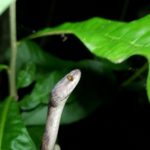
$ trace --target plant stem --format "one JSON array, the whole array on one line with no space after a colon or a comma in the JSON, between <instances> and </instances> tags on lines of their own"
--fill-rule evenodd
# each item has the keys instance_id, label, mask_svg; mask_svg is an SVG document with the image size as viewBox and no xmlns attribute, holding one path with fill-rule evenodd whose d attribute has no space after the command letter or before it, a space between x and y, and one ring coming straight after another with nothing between
<instances>
[{"instance_id":1,"label":"plant stem","mask_svg":"<svg viewBox=\"0 0 150 150\"><path fill-rule=\"evenodd\" d=\"M129 0L125 0L124 5L122 9L121 16L120 15L120 20L122 20L122 22L125 18L129 4Z\"/></svg>"},{"instance_id":2,"label":"plant stem","mask_svg":"<svg viewBox=\"0 0 150 150\"><path fill-rule=\"evenodd\" d=\"M128 85L134 80L138 77L139 77L140 74L144 72L147 68L148 67L148 63L146 63L137 71L128 79L124 82L123 82L122 86L127 86Z\"/></svg>"},{"instance_id":3,"label":"plant stem","mask_svg":"<svg viewBox=\"0 0 150 150\"><path fill-rule=\"evenodd\" d=\"M14 0L10 6L9 14L10 16L9 15L10 21L10 38L11 52L9 73L9 88L10 96L13 97L17 98L16 82L16 63L17 47L16 31L16 1Z\"/></svg>"}]
</instances>

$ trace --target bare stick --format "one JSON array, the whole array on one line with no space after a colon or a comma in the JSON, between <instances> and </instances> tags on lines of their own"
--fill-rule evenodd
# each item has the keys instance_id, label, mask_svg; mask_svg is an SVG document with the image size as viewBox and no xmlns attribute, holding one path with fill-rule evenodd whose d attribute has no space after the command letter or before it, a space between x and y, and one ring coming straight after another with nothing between
<instances>
[{"instance_id":1,"label":"bare stick","mask_svg":"<svg viewBox=\"0 0 150 150\"><path fill-rule=\"evenodd\" d=\"M10 6L10 11L9 9L10 15L10 35L11 51L10 65L9 72L9 82L10 96L17 98L15 97L17 97L16 86L16 63L17 47L16 31L16 1L14 0Z\"/></svg>"}]
</instances>

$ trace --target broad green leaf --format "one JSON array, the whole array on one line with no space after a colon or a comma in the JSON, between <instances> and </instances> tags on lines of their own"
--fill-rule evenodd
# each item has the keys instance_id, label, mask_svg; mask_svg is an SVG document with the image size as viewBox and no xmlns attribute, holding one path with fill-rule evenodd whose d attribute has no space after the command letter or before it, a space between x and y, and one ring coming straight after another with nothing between
<instances>
[{"instance_id":1,"label":"broad green leaf","mask_svg":"<svg viewBox=\"0 0 150 150\"><path fill-rule=\"evenodd\" d=\"M15 1L16 0L0 0L0 15L8 8L11 3Z\"/></svg>"},{"instance_id":2,"label":"broad green leaf","mask_svg":"<svg viewBox=\"0 0 150 150\"><path fill-rule=\"evenodd\" d=\"M30 137L21 119L19 112L18 106L16 102L11 98L9 98L4 101L5 102L0 103L0 149L3 150L17 150L15 149L22 150L35 150L35 146Z\"/></svg>"},{"instance_id":3,"label":"broad green leaf","mask_svg":"<svg viewBox=\"0 0 150 150\"><path fill-rule=\"evenodd\" d=\"M69 100L74 102L67 104L66 104L65 108L64 108L61 120L61 124L67 124L75 122L80 120L86 117L97 108L98 108L100 101L94 101L94 103L91 103L90 107L87 105L86 104L82 106L79 101L72 100L73 97L72 97L68 99L71 99ZM49 105L39 106L36 108L32 110L27 112L23 112L22 115L23 120L26 125L45 125L47 116L48 106Z\"/></svg>"},{"instance_id":4,"label":"broad green leaf","mask_svg":"<svg viewBox=\"0 0 150 150\"><path fill-rule=\"evenodd\" d=\"M4 64L0 64L0 71L8 69L8 66Z\"/></svg>"},{"instance_id":5,"label":"broad green leaf","mask_svg":"<svg viewBox=\"0 0 150 150\"><path fill-rule=\"evenodd\" d=\"M17 70L18 70L24 65L30 62L31 63L32 63L38 66L39 67L45 67L46 69L49 68L49 70L56 69L64 68L70 66L71 66L72 62L67 61L67 62L57 58L53 56L48 53L44 52L37 44L31 41L23 41L19 43L18 44L18 49L17 58L17 62L20 62L18 63L17 64Z\"/></svg>"},{"instance_id":6,"label":"broad green leaf","mask_svg":"<svg viewBox=\"0 0 150 150\"><path fill-rule=\"evenodd\" d=\"M27 38L33 38L51 35L58 34L73 34L78 37L89 50L90 51L97 56L100 57L106 58L115 63L120 63L131 56L136 55L140 55L146 57L148 61L149 64L150 62L150 15L148 15L140 19L127 23L125 23L117 21L113 21L105 19L99 18L93 18L85 21L74 23L66 23L54 28L47 28L40 31L32 35ZM150 102L150 70L148 71L147 86L147 92Z\"/></svg>"},{"instance_id":7,"label":"broad green leaf","mask_svg":"<svg viewBox=\"0 0 150 150\"><path fill-rule=\"evenodd\" d=\"M26 64L25 68L20 70L17 78L17 88L25 87L29 85L33 82L35 78L36 68L34 64L33 63L29 63L27 64Z\"/></svg>"},{"instance_id":8,"label":"broad green leaf","mask_svg":"<svg viewBox=\"0 0 150 150\"><path fill-rule=\"evenodd\" d=\"M22 112L22 117L25 124L26 125L30 126L31 124L31 126L34 125L44 125L46 122L47 115L48 105L39 105L39 106L33 109L33 110Z\"/></svg>"},{"instance_id":9,"label":"broad green leaf","mask_svg":"<svg viewBox=\"0 0 150 150\"><path fill-rule=\"evenodd\" d=\"M20 104L22 109L31 109L35 107L41 103L47 103L50 97L50 93L52 89L60 77L61 73L57 72L53 72L51 73L49 74L51 75L44 75L40 78L42 79L38 79L35 85L35 86L32 91L31 94L26 95L21 101Z\"/></svg>"},{"instance_id":10,"label":"broad green leaf","mask_svg":"<svg viewBox=\"0 0 150 150\"><path fill-rule=\"evenodd\" d=\"M96 73L89 72L82 70L82 75L84 78L81 77L81 80L78 85L68 99L66 104L62 115L61 124L67 124L75 122L86 117L90 114L102 104L108 103L108 101L112 98L114 91L113 83L112 79L107 78L106 75L101 76ZM22 114L23 119L26 125L41 125L45 124L45 122L47 115L47 110L48 106L46 105L39 105L35 108L31 109L27 111L23 111ZM51 99L47 99L47 104L48 102ZM29 102L33 100L29 100ZM91 89L92 86L92 91ZM103 94L98 94L101 93ZM29 106L28 109L30 108Z\"/></svg>"},{"instance_id":11,"label":"broad green leaf","mask_svg":"<svg viewBox=\"0 0 150 150\"><path fill-rule=\"evenodd\" d=\"M73 101L75 102L66 105L63 112L61 120L61 124L67 124L72 123L79 120L84 118L90 114L93 110L99 106L98 103L94 107L89 107L88 109L86 109L77 102L79 101ZM44 106L39 106L33 110L27 112L23 112L22 114L22 118L23 118L25 124L29 126L30 125L45 125L47 116L48 106L48 105ZM89 108L92 110L90 111L89 112ZM91 106L93 106L92 104Z\"/></svg>"},{"instance_id":12,"label":"broad green leaf","mask_svg":"<svg viewBox=\"0 0 150 150\"><path fill-rule=\"evenodd\" d=\"M44 103L47 104L50 98L50 93L52 89L56 82L73 68L81 68L81 70L88 70L92 72L98 73L100 75L105 75L109 74L113 81L113 74L111 71L112 68L116 68L116 65L108 61L90 60L86 60L74 63L69 61L64 61L56 58L48 54L43 52L43 51L38 45L33 42L29 41L19 43L19 52L18 57L19 65L22 63L28 66L28 62L36 64L36 72L35 85L33 89L30 94L26 95L20 102L20 107L21 105L22 110L29 110L22 113L24 121L27 125L35 125L44 124L47 114L47 106L40 106ZM88 77L86 83L82 85L82 87L80 91L84 92L75 93L70 97L66 106L63 113L62 122L63 124L77 121L85 117L97 108L102 102L107 99L98 96L99 89L94 90L95 92L90 95L90 87L85 93L82 89L85 89L85 86L88 87L87 84L91 84L88 78L92 78L87 75L83 73L83 77ZM57 68L58 72L52 72L50 71ZM29 76L32 76L32 72L29 71ZM99 84L103 87L102 83ZM79 94L81 96L75 96ZM91 99L95 99L92 102ZM88 94L83 95L87 92Z\"/></svg>"},{"instance_id":13,"label":"broad green leaf","mask_svg":"<svg viewBox=\"0 0 150 150\"><path fill-rule=\"evenodd\" d=\"M41 140L44 132L45 126L46 125L42 126L27 126L27 129L34 142L35 143L38 150L40 149L41 145Z\"/></svg>"},{"instance_id":14,"label":"broad green leaf","mask_svg":"<svg viewBox=\"0 0 150 150\"><path fill-rule=\"evenodd\" d=\"M45 53L37 44L31 41L23 41L19 43L18 48L18 53L17 62L20 62L16 64L19 71L23 69L21 68L24 66L28 66L29 62L32 64L36 65L37 75L41 74L41 72L47 70L47 73L51 71L52 70L61 70L59 69L65 70L69 72L71 69L76 68L82 68L90 70L94 70L98 72L103 72L107 70L108 71L118 67L120 65L114 65L114 64L109 62L109 61L104 60L100 61L96 60L85 60L77 62L67 61L65 61L49 54L50 53ZM123 67L122 65L121 67ZM29 72L30 74L30 71Z\"/></svg>"}]
</instances>

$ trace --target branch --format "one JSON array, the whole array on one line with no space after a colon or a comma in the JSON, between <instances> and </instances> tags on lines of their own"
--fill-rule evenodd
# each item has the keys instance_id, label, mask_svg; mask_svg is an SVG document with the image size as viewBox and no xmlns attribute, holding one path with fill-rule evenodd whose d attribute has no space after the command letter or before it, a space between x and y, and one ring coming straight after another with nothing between
<instances>
[{"instance_id":1,"label":"branch","mask_svg":"<svg viewBox=\"0 0 150 150\"><path fill-rule=\"evenodd\" d=\"M10 6L9 14L10 16L9 15L10 21L10 36L11 52L10 64L9 68L10 66L9 71L9 89L10 95L11 97L15 97L15 98L17 97L16 82L16 63L17 47L16 31L16 1L14 0Z\"/></svg>"}]
</instances>

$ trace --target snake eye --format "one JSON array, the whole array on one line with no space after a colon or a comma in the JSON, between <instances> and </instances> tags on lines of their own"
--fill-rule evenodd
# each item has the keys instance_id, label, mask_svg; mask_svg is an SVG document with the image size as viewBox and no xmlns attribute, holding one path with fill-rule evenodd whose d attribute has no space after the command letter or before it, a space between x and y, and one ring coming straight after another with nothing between
<instances>
[{"instance_id":1,"label":"snake eye","mask_svg":"<svg viewBox=\"0 0 150 150\"><path fill-rule=\"evenodd\" d=\"M67 79L70 81L73 81L73 76L71 75L67 75Z\"/></svg>"}]
</instances>

